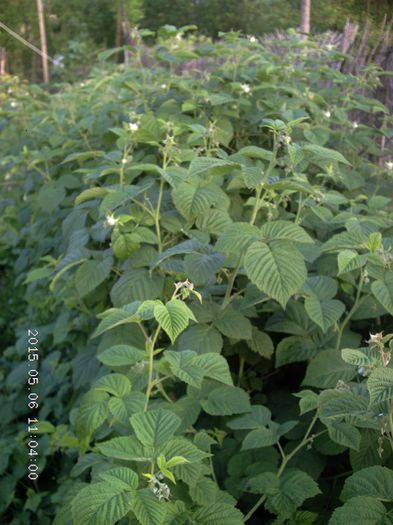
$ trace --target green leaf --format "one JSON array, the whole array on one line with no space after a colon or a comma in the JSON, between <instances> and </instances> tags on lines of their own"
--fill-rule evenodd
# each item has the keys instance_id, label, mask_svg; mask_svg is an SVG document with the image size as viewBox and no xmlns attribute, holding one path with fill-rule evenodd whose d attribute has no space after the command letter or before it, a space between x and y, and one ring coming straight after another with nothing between
<instances>
[{"instance_id":1,"label":"green leaf","mask_svg":"<svg viewBox=\"0 0 393 525\"><path fill-rule=\"evenodd\" d=\"M293 336L287 337L281 340L277 346L276 351L276 366L278 367L295 362L304 361L308 360L315 356L318 352L318 348L314 342L309 338L295 335Z\"/></svg>"},{"instance_id":2,"label":"green leaf","mask_svg":"<svg viewBox=\"0 0 393 525\"><path fill-rule=\"evenodd\" d=\"M229 304L225 309L219 311L218 315L214 322L214 326L225 336L236 339L252 339L252 326L249 320L240 312L236 310Z\"/></svg>"},{"instance_id":3,"label":"green leaf","mask_svg":"<svg viewBox=\"0 0 393 525\"><path fill-rule=\"evenodd\" d=\"M200 525L242 525L244 522L242 513L237 509L231 505L223 503L214 503L214 504L202 507L192 514L193 523Z\"/></svg>"},{"instance_id":4,"label":"green leaf","mask_svg":"<svg viewBox=\"0 0 393 525\"><path fill-rule=\"evenodd\" d=\"M268 493L266 507L269 511L277 514L282 518L289 518L293 513L297 509L302 505L305 500L313 497L321 493L317 484L309 475L302 471L294 469L286 469L280 479L278 491L274 490L271 494Z\"/></svg>"},{"instance_id":5,"label":"green leaf","mask_svg":"<svg viewBox=\"0 0 393 525\"><path fill-rule=\"evenodd\" d=\"M144 351L133 346L123 344L121 345L117 345L109 348L97 355L97 359L105 365L109 367L126 366L130 366L135 364L141 361L147 357Z\"/></svg>"},{"instance_id":6,"label":"green leaf","mask_svg":"<svg viewBox=\"0 0 393 525\"><path fill-rule=\"evenodd\" d=\"M272 446L278 442L279 438L278 434L270 428L262 427L253 430L247 434L243 441L242 445L241 450L246 450L255 449Z\"/></svg>"},{"instance_id":7,"label":"green leaf","mask_svg":"<svg viewBox=\"0 0 393 525\"><path fill-rule=\"evenodd\" d=\"M368 347L361 349L354 349L344 348L341 352L342 359L347 363L355 366L362 367L374 366L380 364L381 360L379 355L377 351Z\"/></svg>"},{"instance_id":8,"label":"green leaf","mask_svg":"<svg viewBox=\"0 0 393 525\"><path fill-rule=\"evenodd\" d=\"M366 264L367 260L365 255L360 255L356 252L352 250L342 250L338 255L338 267L339 271L338 275L344 274L363 267Z\"/></svg>"},{"instance_id":9,"label":"green leaf","mask_svg":"<svg viewBox=\"0 0 393 525\"><path fill-rule=\"evenodd\" d=\"M243 156L255 159L262 160L270 161L272 159L273 155L272 151L266 150L262 148L255 146L248 146L241 148L237 153Z\"/></svg>"},{"instance_id":10,"label":"green leaf","mask_svg":"<svg viewBox=\"0 0 393 525\"><path fill-rule=\"evenodd\" d=\"M185 303L177 299L171 299L166 305L160 304L156 304L154 307L154 315L157 321L170 338L173 344L179 334L186 329L189 323L189 319L196 320L192 312Z\"/></svg>"},{"instance_id":11,"label":"green leaf","mask_svg":"<svg viewBox=\"0 0 393 525\"><path fill-rule=\"evenodd\" d=\"M351 416L362 416L367 412L368 404L367 396L356 395L350 391L342 390L329 390L322 391L319 397L319 408L318 413L321 419L336 418L341 418Z\"/></svg>"},{"instance_id":12,"label":"green leaf","mask_svg":"<svg viewBox=\"0 0 393 525\"><path fill-rule=\"evenodd\" d=\"M113 253L118 259L123 260L127 259L129 256L140 248L140 244L137 240L134 234L123 233L118 235L112 244Z\"/></svg>"},{"instance_id":13,"label":"green leaf","mask_svg":"<svg viewBox=\"0 0 393 525\"><path fill-rule=\"evenodd\" d=\"M215 274L220 270L224 262L224 254L212 252L210 253L194 253L186 255L184 259L184 270L190 280L196 285L204 284L215 278Z\"/></svg>"},{"instance_id":14,"label":"green leaf","mask_svg":"<svg viewBox=\"0 0 393 525\"><path fill-rule=\"evenodd\" d=\"M140 490L132 492L132 509L138 521L142 525L162 525L164 522L166 514L166 506L164 502L160 502L156 496L152 492L148 487Z\"/></svg>"},{"instance_id":15,"label":"green leaf","mask_svg":"<svg viewBox=\"0 0 393 525\"><path fill-rule=\"evenodd\" d=\"M201 388L204 375L204 371L195 361L196 353L192 351L188 350L177 352L167 350L165 353L165 359L169 364L171 370L174 375L184 382L197 388Z\"/></svg>"},{"instance_id":16,"label":"green leaf","mask_svg":"<svg viewBox=\"0 0 393 525\"><path fill-rule=\"evenodd\" d=\"M393 398L393 368L377 368L371 372L367 382L367 386L369 391L370 397L370 405L376 405L389 401Z\"/></svg>"},{"instance_id":17,"label":"green leaf","mask_svg":"<svg viewBox=\"0 0 393 525\"><path fill-rule=\"evenodd\" d=\"M300 398L299 405L300 410L300 414L302 415L311 411L315 410L318 406L318 395L314 392L310 390L304 390L300 392L293 395L297 396L296 397Z\"/></svg>"},{"instance_id":18,"label":"green leaf","mask_svg":"<svg viewBox=\"0 0 393 525\"><path fill-rule=\"evenodd\" d=\"M133 437L116 437L107 441L95 444L96 447L102 455L112 458L129 461L146 461L150 460L144 454L142 445Z\"/></svg>"},{"instance_id":19,"label":"green leaf","mask_svg":"<svg viewBox=\"0 0 393 525\"><path fill-rule=\"evenodd\" d=\"M134 414L130 419L131 424L139 441L145 446L154 448L154 449L163 444L175 434L181 423L180 418L175 414L167 410L157 409L146 412Z\"/></svg>"},{"instance_id":20,"label":"green leaf","mask_svg":"<svg viewBox=\"0 0 393 525\"><path fill-rule=\"evenodd\" d=\"M116 373L112 373L102 377L97 381L94 384L92 388L97 391L103 391L118 397L122 397L128 393L131 389L131 383L127 376L123 374Z\"/></svg>"},{"instance_id":21,"label":"green leaf","mask_svg":"<svg viewBox=\"0 0 393 525\"><path fill-rule=\"evenodd\" d=\"M357 496L364 496L374 498L384 502L393 502L393 471L387 467L377 466L371 466L371 467L363 469L355 473L346 480L343 491L341 496L344 501Z\"/></svg>"},{"instance_id":22,"label":"green leaf","mask_svg":"<svg viewBox=\"0 0 393 525\"><path fill-rule=\"evenodd\" d=\"M227 362L224 357L216 353L205 353L198 356L194 359L194 366L199 367L203 370L204 376L209 378L231 386L233 385L233 383L229 367Z\"/></svg>"},{"instance_id":23,"label":"green leaf","mask_svg":"<svg viewBox=\"0 0 393 525\"><path fill-rule=\"evenodd\" d=\"M262 242L254 242L247 250L244 261L245 270L249 278L258 288L269 296L275 299L285 308L286 304L291 296L298 291L306 279L307 273L303 258L296 248L289 241L275 241L268 245Z\"/></svg>"},{"instance_id":24,"label":"green leaf","mask_svg":"<svg viewBox=\"0 0 393 525\"><path fill-rule=\"evenodd\" d=\"M252 326L252 339L247 341L248 346L255 352L264 358L269 359L272 355L274 351L274 346L272 341L269 335L264 332L259 331L256 327Z\"/></svg>"},{"instance_id":25,"label":"green leaf","mask_svg":"<svg viewBox=\"0 0 393 525\"><path fill-rule=\"evenodd\" d=\"M107 315L102 320L97 327L92 336L94 338L109 330L121 325L133 322L135 322L135 315L130 313L125 310L120 309L116 308L117 309L110 309Z\"/></svg>"},{"instance_id":26,"label":"green leaf","mask_svg":"<svg viewBox=\"0 0 393 525\"><path fill-rule=\"evenodd\" d=\"M216 235L220 235L224 232L226 228L232 224L232 220L226 211L219 210L213 209L209 209L202 215L198 217L196 221L196 225L199 230L204 231L210 234Z\"/></svg>"},{"instance_id":27,"label":"green leaf","mask_svg":"<svg viewBox=\"0 0 393 525\"><path fill-rule=\"evenodd\" d=\"M220 353L223 345L223 340L221 335L217 329L210 325L200 323L190 327L181 334L176 341L176 345L180 348L186 348L194 351L198 354L214 352Z\"/></svg>"},{"instance_id":28,"label":"green leaf","mask_svg":"<svg viewBox=\"0 0 393 525\"><path fill-rule=\"evenodd\" d=\"M200 175L206 173L208 170L210 174L215 175L220 175L232 170L240 167L239 164L230 161L212 157L195 157L190 164L189 170L190 176Z\"/></svg>"},{"instance_id":29,"label":"green leaf","mask_svg":"<svg viewBox=\"0 0 393 525\"><path fill-rule=\"evenodd\" d=\"M246 429L257 429L266 425L270 422L271 418L271 413L269 409L264 406L258 405L252 405L251 408L251 412L235 418L226 423L228 427L235 430Z\"/></svg>"},{"instance_id":30,"label":"green leaf","mask_svg":"<svg viewBox=\"0 0 393 525\"><path fill-rule=\"evenodd\" d=\"M110 190L106 188L98 187L93 187L87 189L83 191L76 197L75 201L75 205L78 205L88 200L95 199L105 196Z\"/></svg>"},{"instance_id":31,"label":"green leaf","mask_svg":"<svg viewBox=\"0 0 393 525\"><path fill-rule=\"evenodd\" d=\"M360 445L361 435L358 429L349 423L336 421L333 420L328 423L329 424L325 423L327 427L330 439L335 442L346 447L354 449L359 450Z\"/></svg>"},{"instance_id":32,"label":"green leaf","mask_svg":"<svg viewBox=\"0 0 393 525\"><path fill-rule=\"evenodd\" d=\"M277 240L284 240L302 243L314 243L313 239L307 234L303 228L298 225L288 221L280 220L275 220L277 221L266 222L260 229L262 240L268 243Z\"/></svg>"},{"instance_id":33,"label":"green leaf","mask_svg":"<svg viewBox=\"0 0 393 525\"><path fill-rule=\"evenodd\" d=\"M71 505L73 521L74 525L114 525L130 511L132 498L130 493L115 485L104 482L100 482L87 486L81 490L72 501Z\"/></svg>"},{"instance_id":34,"label":"green leaf","mask_svg":"<svg viewBox=\"0 0 393 525\"><path fill-rule=\"evenodd\" d=\"M329 161L342 163L347 165L351 165L345 158L342 154L337 151L327 148L314 144L307 144L302 147L304 151L308 151L315 155L315 157L324 161Z\"/></svg>"},{"instance_id":35,"label":"green leaf","mask_svg":"<svg viewBox=\"0 0 393 525\"><path fill-rule=\"evenodd\" d=\"M312 320L322 329L323 333L326 333L328 329L340 319L345 310L345 305L341 301L333 299L320 301L317 297L307 297L305 300L305 309L311 320Z\"/></svg>"},{"instance_id":36,"label":"green leaf","mask_svg":"<svg viewBox=\"0 0 393 525\"><path fill-rule=\"evenodd\" d=\"M387 511L381 502L371 497L365 496L360 496L351 499L342 506L336 509L333 513L328 525L382 525L393 525L393 520L388 515Z\"/></svg>"},{"instance_id":37,"label":"green leaf","mask_svg":"<svg viewBox=\"0 0 393 525\"><path fill-rule=\"evenodd\" d=\"M175 206L186 219L191 221L208 210L211 207L216 204L220 195L220 188L214 184L210 183L210 184L201 182L193 184L189 182L183 182L172 190L172 196Z\"/></svg>"},{"instance_id":38,"label":"green leaf","mask_svg":"<svg viewBox=\"0 0 393 525\"><path fill-rule=\"evenodd\" d=\"M383 280L378 280L374 281L371 285L371 289L374 296L381 305L393 316L393 272L386 272Z\"/></svg>"},{"instance_id":39,"label":"green leaf","mask_svg":"<svg viewBox=\"0 0 393 525\"><path fill-rule=\"evenodd\" d=\"M205 412L211 415L230 415L243 413L251 410L248 394L240 388L232 386L223 386L216 388L209 393L208 398L201 401L201 405Z\"/></svg>"},{"instance_id":40,"label":"green leaf","mask_svg":"<svg viewBox=\"0 0 393 525\"><path fill-rule=\"evenodd\" d=\"M111 299L114 306L119 307L135 301L139 301L152 300L157 298L161 295L163 287L163 281L162 277L153 272L150 274L148 270L139 268L126 271L117 281L112 288L110 294Z\"/></svg>"},{"instance_id":41,"label":"green leaf","mask_svg":"<svg viewBox=\"0 0 393 525\"><path fill-rule=\"evenodd\" d=\"M127 490L136 489L139 481L138 476L134 471L129 468L120 466L107 470L103 472L100 472L99 477L103 480L111 484L111 486L115 486L120 488L123 490Z\"/></svg>"},{"instance_id":42,"label":"green leaf","mask_svg":"<svg viewBox=\"0 0 393 525\"><path fill-rule=\"evenodd\" d=\"M338 381L341 380L345 382L354 378L357 373L353 366L349 365L342 360L339 352L333 349L329 349L321 352L314 358L308 366L305 377L302 384L316 387L321 389L335 387Z\"/></svg>"},{"instance_id":43,"label":"green leaf","mask_svg":"<svg viewBox=\"0 0 393 525\"><path fill-rule=\"evenodd\" d=\"M227 227L218 239L215 249L226 254L241 254L253 241L260 239L260 233L258 228L247 223L237 222Z\"/></svg>"},{"instance_id":44,"label":"green leaf","mask_svg":"<svg viewBox=\"0 0 393 525\"><path fill-rule=\"evenodd\" d=\"M83 396L80 407L79 407L76 420L76 426L77 434L83 437L90 437L96 429L104 423L108 415L108 405L109 397L107 393L93 390Z\"/></svg>"}]
</instances>

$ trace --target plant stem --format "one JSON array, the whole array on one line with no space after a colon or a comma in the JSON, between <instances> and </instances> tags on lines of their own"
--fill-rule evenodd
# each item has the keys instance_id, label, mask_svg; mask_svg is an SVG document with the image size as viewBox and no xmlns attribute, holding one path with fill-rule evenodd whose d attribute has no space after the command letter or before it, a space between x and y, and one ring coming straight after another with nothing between
<instances>
[{"instance_id":1,"label":"plant stem","mask_svg":"<svg viewBox=\"0 0 393 525\"><path fill-rule=\"evenodd\" d=\"M157 241L158 247L158 253L161 254L163 246L162 247L162 242L160 226L160 211L163 193L164 185L164 179L162 178L160 182L160 185L158 198L157 205L154 216L155 226L157 238L158 242Z\"/></svg>"},{"instance_id":2,"label":"plant stem","mask_svg":"<svg viewBox=\"0 0 393 525\"><path fill-rule=\"evenodd\" d=\"M282 460L280 467L277 473L277 477L279 478L285 470L286 466L293 456L311 440L310 436L312 429L316 422L318 417L317 414L315 414L301 442L286 456L280 444L279 449L283 459ZM251 509L246 515L244 519L244 522L248 521L255 512L264 502L266 498L265 494L259 498L255 504Z\"/></svg>"},{"instance_id":3,"label":"plant stem","mask_svg":"<svg viewBox=\"0 0 393 525\"><path fill-rule=\"evenodd\" d=\"M154 356L154 350L157 339L162 327L158 325L152 340L147 342L148 348L149 365L148 378L148 383L146 391L146 397L144 409L145 413L148 409L148 405L151 393L153 386L153 378Z\"/></svg>"},{"instance_id":4,"label":"plant stem","mask_svg":"<svg viewBox=\"0 0 393 525\"><path fill-rule=\"evenodd\" d=\"M300 222L300 215L302 208L302 202L303 204L302 197L303 196L302 192L299 192L298 207L294 223L297 224Z\"/></svg>"},{"instance_id":5,"label":"plant stem","mask_svg":"<svg viewBox=\"0 0 393 525\"><path fill-rule=\"evenodd\" d=\"M357 292L354 303L351 309L340 326L337 337L336 350L338 351L340 350L341 342L344 330L350 320L357 309L360 303L360 298L364 282L365 276L363 271L361 271L360 279L359 280Z\"/></svg>"}]
</instances>

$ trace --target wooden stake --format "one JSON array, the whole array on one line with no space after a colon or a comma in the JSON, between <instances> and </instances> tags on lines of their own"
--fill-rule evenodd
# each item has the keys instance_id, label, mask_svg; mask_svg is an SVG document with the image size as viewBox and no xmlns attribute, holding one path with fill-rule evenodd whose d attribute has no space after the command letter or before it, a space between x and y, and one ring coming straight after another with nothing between
<instances>
[{"instance_id":1,"label":"wooden stake","mask_svg":"<svg viewBox=\"0 0 393 525\"><path fill-rule=\"evenodd\" d=\"M301 32L308 33L310 33L310 26L311 4L311 0L301 0Z\"/></svg>"},{"instance_id":2,"label":"wooden stake","mask_svg":"<svg viewBox=\"0 0 393 525\"><path fill-rule=\"evenodd\" d=\"M39 23L41 46L41 50L43 54L42 58L43 78L45 83L49 83L49 74L47 52L46 35L44 15L44 12L42 0L37 0L37 6Z\"/></svg>"}]
</instances>

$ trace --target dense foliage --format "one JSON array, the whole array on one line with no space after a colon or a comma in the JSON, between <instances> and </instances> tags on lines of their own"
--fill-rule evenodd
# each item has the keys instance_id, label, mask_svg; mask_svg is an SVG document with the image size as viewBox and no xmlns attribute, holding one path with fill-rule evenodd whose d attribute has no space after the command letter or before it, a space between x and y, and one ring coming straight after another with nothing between
<instances>
[{"instance_id":1,"label":"dense foliage","mask_svg":"<svg viewBox=\"0 0 393 525\"><path fill-rule=\"evenodd\" d=\"M51 94L37 86L28 86L11 77L1 86L1 271L2 295L1 321L6 348L1 356L4 389L1 395L2 453L0 490L2 522L11 524L70 525L239 525L243 523L308 524L393 523L393 372L390 358L393 304L392 244L393 222L390 198L393 165L378 144L393 135L392 120L383 104L361 95L358 89L379 84L376 70L366 70L357 78L334 70L335 51L314 48L312 42L296 41L282 57L270 54L256 42L228 35L223 43L200 46L190 52L178 34L150 52L161 67L142 68L138 52L129 68L99 65L84 84L54 86ZM214 57L213 70L176 73L180 64L197 56ZM353 111L379 115L379 125L373 127L353 121ZM28 363L39 369L39 382L28 381L38 398L27 397ZM27 418L38 418L37 447L28 439ZM37 458L39 478L31 481L31 464Z\"/></svg>"},{"instance_id":2,"label":"dense foliage","mask_svg":"<svg viewBox=\"0 0 393 525\"><path fill-rule=\"evenodd\" d=\"M156 31L165 24L180 26L192 24L196 25L200 35L216 38L220 32L236 30L249 35L269 34L277 30L300 27L300 0L93 0L43 0L49 56L64 58L65 70L50 64L52 76L68 80L77 76L90 67L99 51L105 48L118 46L121 30L118 19L128 18L131 27L138 26ZM311 28L314 33L334 29L342 30L347 20L364 24L366 19L376 28L380 28L384 17L392 12L393 0L329 0L312 0ZM40 40L36 1L28 0L15 0L0 3L0 20L33 44L39 45ZM4 30L0 28L0 46L5 48L8 56L7 69L10 73L23 76L35 82L42 79L40 57Z\"/></svg>"}]
</instances>

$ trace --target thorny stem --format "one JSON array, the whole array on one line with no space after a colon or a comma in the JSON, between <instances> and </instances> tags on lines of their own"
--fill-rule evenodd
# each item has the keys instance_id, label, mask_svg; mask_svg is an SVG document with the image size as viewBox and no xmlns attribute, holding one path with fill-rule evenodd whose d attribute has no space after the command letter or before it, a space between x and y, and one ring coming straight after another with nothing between
<instances>
[{"instance_id":1,"label":"thorny stem","mask_svg":"<svg viewBox=\"0 0 393 525\"><path fill-rule=\"evenodd\" d=\"M317 414L315 414L302 440L289 454L285 455L281 445L279 443L278 446L279 450L282 456L282 461L279 469L277 473L278 478L282 475L288 463L296 453L316 437L327 431L325 430L319 433L315 436L310 436L312 430L318 418ZM266 495L264 494L259 498L255 504L251 509L246 515L244 519L244 522L248 521L259 507L263 504L266 499Z\"/></svg>"},{"instance_id":2,"label":"thorny stem","mask_svg":"<svg viewBox=\"0 0 393 525\"><path fill-rule=\"evenodd\" d=\"M360 277L358 285L357 293L355 299L355 301L351 309L340 326L337 337L336 351L340 351L341 342L344 330L350 320L357 309L360 303L360 298L364 282L365 276L364 272L362 270Z\"/></svg>"}]
</instances>

